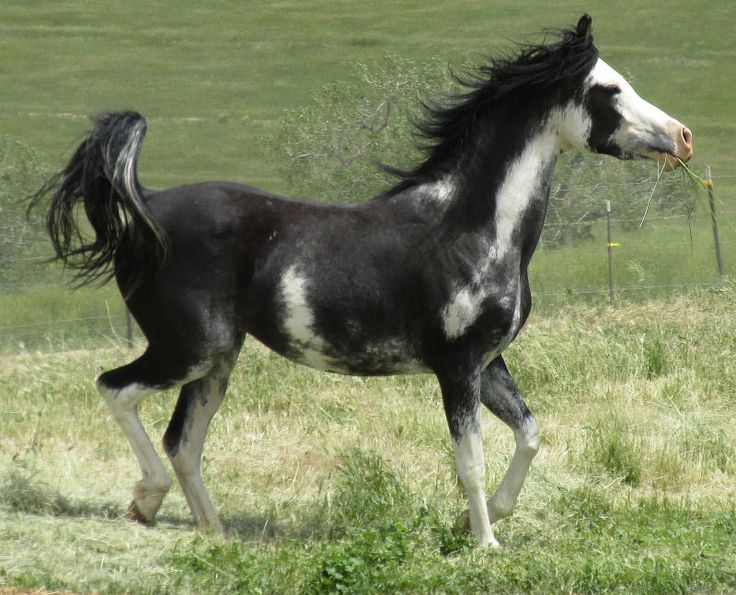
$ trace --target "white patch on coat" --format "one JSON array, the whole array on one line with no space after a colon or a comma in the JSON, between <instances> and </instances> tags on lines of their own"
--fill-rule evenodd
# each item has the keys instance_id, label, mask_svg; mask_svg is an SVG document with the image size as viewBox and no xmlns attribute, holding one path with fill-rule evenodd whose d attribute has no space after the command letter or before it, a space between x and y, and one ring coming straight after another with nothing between
<instances>
[{"instance_id":1,"label":"white patch on coat","mask_svg":"<svg viewBox=\"0 0 736 595\"><path fill-rule=\"evenodd\" d=\"M450 201L456 193L456 187L454 181L451 177L447 176L432 184L433 193L437 200L444 203Z\"/></svg>"},{"instance_id":2,"label":"white patch on coat","mask_svg":"<svg viewBox=\"0 0 736 595\"><path fill-rule=\"evenodd\" d=\"M496 197L496 246L497 256L500 260L513 247L512 238L523 214L538 195L538 191L546 169L554 162L560 150L560 140L557 130L553 130L550 125L545 130L529 142L519 157L510 164Z\"/></svg>"},{"instance_id":3,"label":"white patch on coat","mask_svg":"<svg viewBox=\"0 0 736 595\"><path fill-rule=\"evenodd\" d=\"M313 331L314 315L308 301L307 278L299 275L296 266L292 266L284 274L281 280L282 298L285 310L283 325L284 330L290 338L291 346L298 352L297 357L298 361L310 367L322 370L329 370L333 368L323 352L325 342Z\"/></svg>"},{"instance_id":4,"label":"white patch on coat","mask_svg":"<svg viewBox=\"0 0 736 595\"><path fill-rule=\"evenodd\" d=\"M314 321L313 313L307 302L306 278L298 275L296 267L292 265L284 274L281 281L283 299L287 313L284 323L284 328L293 340L301 342L309 342L315 338L312 329Z\"/></svg>"},{"instance_id":5,"label":"white patch on coat","mask_svg":"<svg viewBox=\"0 0 736 595\"><path fill-rule=\"evenodd\" d=\"M478 318L483 312L482 304L491 293L497 293L500 288L495 287L491 278L492 272L513 248L513 234L518 227L525 212L539 195L539 188L547 168L553 164L560 150L560 139L557 128L559 121L550 119L544 130L530 141L520 156L509 165L496 197L496 213L495 217L496 234L495 241L487 246L478 263L476 271L468 284L457 288L444 307L442 314L444 332L447 339L455 339L462 335ZM511 337L517 332L520 316L518 289L506 292L504 299L511 302L508 309L514 308L514 319Z\"/></svg>"},{"instance_id":6,"label":"white patch on coat","mask_svg":"<svg viewBox=\"0 0 736 595\"><path fill-rule=\"evenodd\" d=\"M444 331L446 336L451 339L459 337L468 327L472 325L481 313L481 306L484 296L482 290L465 287L456 292L444 309L443 316Z\"/></svg>"},{"instance_id":7,"label":"white patch on coat","mask_svg":"<svg viewBox=\"0 0 736 595\"><path fill-rule=\"evenodd\" d=\"M448 175L434 182L423 184L420 189L424 200L430 200L438 206L449 205L456 194L457 189L453 176Z\"/></svg>"}]
</instances>

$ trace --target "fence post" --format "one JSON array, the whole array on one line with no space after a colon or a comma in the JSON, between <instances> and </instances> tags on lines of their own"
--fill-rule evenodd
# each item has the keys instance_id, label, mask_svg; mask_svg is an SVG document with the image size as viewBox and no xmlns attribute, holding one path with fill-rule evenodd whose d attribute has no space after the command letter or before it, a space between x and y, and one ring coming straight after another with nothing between
<instances>
[{"instance_id":1,"label":"fence post","mask_svg":"<svg viewBox=\"0 0 736 595\"><path fill-rule=\"evenodd\" d=\"M618 246L620 244L612 242L611 225L611 201L607 199L606 204L607 238L608 260L608 283L610 304L613 306L615 302L615 291L613 281L613 248Z\"/></svg>"},{"instance_id":2,"label":"fence post","mask_svg":"<svg viewBox=\"0 0 736 595\"><path fill-rule=\"evenodd\" d=\"M721 251L720 238L717 215L715 196L713 190L713 186L710 166L706 166L703 183L707 190L709 199L709 206L712 224L716 257L719 279L722 281L725 275L724 270Z\"/></svg>"}]
</instances>

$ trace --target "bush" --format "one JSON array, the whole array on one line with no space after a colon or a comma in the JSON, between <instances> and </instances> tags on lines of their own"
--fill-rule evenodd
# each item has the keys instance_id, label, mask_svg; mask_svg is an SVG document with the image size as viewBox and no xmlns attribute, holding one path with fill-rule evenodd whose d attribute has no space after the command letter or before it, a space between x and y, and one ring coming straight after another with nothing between
<instances>
[{"instance_id":1,"label":"bush","mask_svg":"<svg viewBox=\"0 0 736 595\"><path fill-rule=\"evenodd\" d=\"M30 221L26 217L26 198L38 189L51 174L52 170L45 156L34 149L7 136L0 136L0 221L0 288L8 288L17 289L19 285L43 277L48 269L40 264L51 254L51 247L44 230L44 213L40 210L32 213Z\"/></svg>"}]
</instances>

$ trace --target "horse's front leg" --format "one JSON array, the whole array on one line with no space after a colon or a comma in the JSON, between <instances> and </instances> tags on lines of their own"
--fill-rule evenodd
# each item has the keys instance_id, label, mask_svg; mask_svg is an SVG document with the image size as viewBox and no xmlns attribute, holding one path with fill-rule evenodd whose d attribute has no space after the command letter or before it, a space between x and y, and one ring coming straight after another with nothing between
<instances>
[{"instance_id":1,"label":"horse's front leg","mask_svg":"<svg viewBox=\"0 0 736 595\"><path fill-rule=\"evenodd\" d=\"M497 547L498 543L492 531L485 495L485 467L480 426L480 369L466 370L438 373L446 416L455 447L457 472L460 480L466 491L469 503L469 517L471 530L481 546Z\"/></svg>"},{"instance_id":2,"label":"horse's front leg","mask_svg":"<svg viewBox=\"0 0 736 595\"><path fill-rule=\"evenodd\" d=\"M536 421L524 402L515 383L508 370L503 359L499 356L482 372L480 386L480 400L497 417L513 430L516 446L515 451L506 474L488 503L488 511L491 524L511 514L518 497L530 465L539 448L539 429Z\"/></svg>"}]
</instances>

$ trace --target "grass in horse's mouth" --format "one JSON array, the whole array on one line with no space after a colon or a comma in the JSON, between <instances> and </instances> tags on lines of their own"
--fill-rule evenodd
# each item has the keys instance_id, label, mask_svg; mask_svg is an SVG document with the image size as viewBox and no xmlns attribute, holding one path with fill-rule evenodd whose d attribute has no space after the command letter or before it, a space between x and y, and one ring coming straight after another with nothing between
<instances>
[{"instance_id":1,"label":"grass in horse's mouth","mask_svg":"<svg viewBox=\"0 0 736 595\"><path fill-rule=\"evenodd\" d=\"M685 175L695 187L699 189L708 187L709 183L690 169L685 162L678 157L673 155L677 160L682 168Z\"/></svg>"},{"instance_id":2,"label":"grass in horse's mouth","mask_svg":"<svg viewBox=\"0 0 736 595\"><path fill-rule=\"evenodd\" d=\"M656 190L659 181L664 171L667 164L666 159L660 168L658 161L657 164L657 177L647 200L646 208L641 221L639 227L642 227L647 216L650 206L653 195Z\"/></svg>"}]
</instances>

